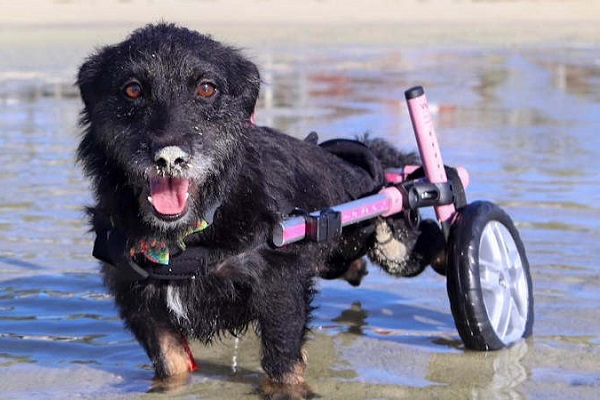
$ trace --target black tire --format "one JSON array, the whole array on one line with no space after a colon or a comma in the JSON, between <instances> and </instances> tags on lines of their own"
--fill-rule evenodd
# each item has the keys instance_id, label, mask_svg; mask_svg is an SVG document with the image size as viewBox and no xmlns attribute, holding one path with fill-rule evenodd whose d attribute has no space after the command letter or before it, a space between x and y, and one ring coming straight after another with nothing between
<instances>
[{"instance_id":1,"label":"black tire","mask_svg":"<svg viewBox=\"0 0 600 400\"><path fill-rule=\"evenodd\" d=\"M509 216L498 206L490 202L479 201L469 204L460 210L451 228L448 246L447 290L456 327L466 347L470 349L482 351L501 349L521 339L531 335L534 318L532 282L525 250L518 232Z\"/></svg>"}]
</instances>

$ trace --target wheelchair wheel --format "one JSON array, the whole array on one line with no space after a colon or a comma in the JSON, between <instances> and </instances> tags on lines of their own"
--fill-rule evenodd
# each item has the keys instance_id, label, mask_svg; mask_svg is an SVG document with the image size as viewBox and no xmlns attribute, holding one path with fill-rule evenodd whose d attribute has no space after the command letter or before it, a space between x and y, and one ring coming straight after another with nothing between
<instances>
[{"instance_id":1,"label":"wheelchair wheel","mask_svg":"<svg viewBox=\"0 0 600 400\"><path fill-rule=\"evenodd\" d=\"M456 327L466 347L470 349L483 351L500 349L531 335L534 317L533 304L532 282L525 250L518 232L509 216L497 205L483 200L469 204L459 211L456 219L452 226L448 243L447 290Z\"/></svg>"}]
</instances>

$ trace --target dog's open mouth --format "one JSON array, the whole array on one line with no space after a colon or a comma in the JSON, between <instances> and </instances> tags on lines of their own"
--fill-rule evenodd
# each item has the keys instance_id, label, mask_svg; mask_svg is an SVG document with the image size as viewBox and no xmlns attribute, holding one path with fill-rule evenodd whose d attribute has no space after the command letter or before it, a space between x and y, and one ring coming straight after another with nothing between
<instances>
[{"instance_id":1,"label":"dog's open mouth","mask_svg":"<svg viewBox=\"0 0 600 400\"><path fill-rule=\"evenodd\" d=\"M150 194L147 199L152 205L157 216L166 220L175 220L183 216L186 212L188 207L189 190L189 179L170 177L154 177L149 180Z\"/></svg>"}]
</instances>

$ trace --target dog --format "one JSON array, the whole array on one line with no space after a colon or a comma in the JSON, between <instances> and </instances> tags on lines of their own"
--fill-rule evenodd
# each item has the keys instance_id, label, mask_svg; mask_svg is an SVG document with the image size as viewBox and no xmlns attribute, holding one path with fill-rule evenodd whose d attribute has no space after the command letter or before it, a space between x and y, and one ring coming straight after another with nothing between
<instances>
[{"instance_id":1,"label":"dog","mask_svg":"<svg viewBox=\"0 0 600 400\"><path fill-rule=\"evenodd\" d=\"M89 210L91 229L95 234L94 255L101 260L103 279L116 304L127 329L136 337L154 366L156 380L185 375L197 368L186 339L194 339L207 343L225 333L240 335L252 326L261 337L261 364L266 376L261 392L265 398L309 398L315 394L304 380L307 359L303 349L309 330L316 278L344 278L356 286L366 273L364 255L374 247L377 235L374 223L367 221L348 228L330 240L318 242L304 241L277 248L272 241L274 227L288 215L302 215L378 192L383 183L383 168L417 162L415 154L404 154L381 140L365 138L361 143L341 140L318 145L315 133L301 141L271 128L254 125L253 118L261 81L257 67L237 49L218 42L207 36L170 23L158 23L139 28L119 44L103 47L86 59L79 70L77 82L83 102L77 159L91 183L96 203ZM388 224L403 231L400 236L407 246L405 275L415 274L430 260L423 254L408 254L419 237L417 232L407 228L401 217Z\"/></svg>"}]
</instances>

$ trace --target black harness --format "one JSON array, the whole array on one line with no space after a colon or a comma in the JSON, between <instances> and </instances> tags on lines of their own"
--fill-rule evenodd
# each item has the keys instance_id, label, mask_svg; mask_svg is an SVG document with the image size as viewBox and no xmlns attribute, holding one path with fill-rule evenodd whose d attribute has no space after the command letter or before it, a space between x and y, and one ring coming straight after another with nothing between
<instances>
[{"instance_id":1,"label":"black harness","mask_svg":"<svg viewBox=\"0 0 600 400\"><path fill-rule=\"evenodd\" d=\"M128 281L139 281L148 279L165 280L182 280L193 279L207 274L209 250L201 246L188 247L175 253L170 253L169 265L164 265L151 262L142 255L131 257L130 252L129 242L125 234L113 227L104 227L96 230L96 235L92 256L120 270L120 279Z\"/></svg>"}]
</instances>

